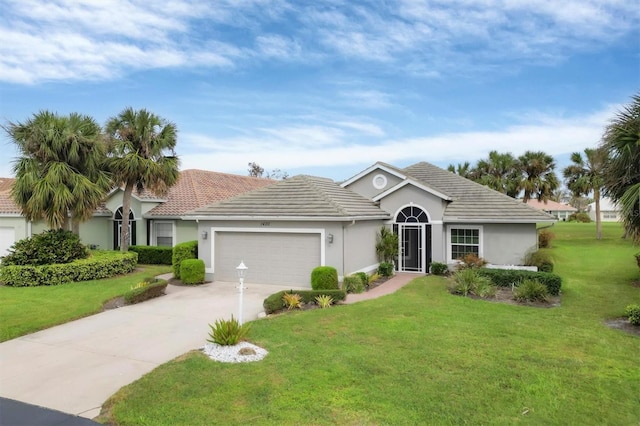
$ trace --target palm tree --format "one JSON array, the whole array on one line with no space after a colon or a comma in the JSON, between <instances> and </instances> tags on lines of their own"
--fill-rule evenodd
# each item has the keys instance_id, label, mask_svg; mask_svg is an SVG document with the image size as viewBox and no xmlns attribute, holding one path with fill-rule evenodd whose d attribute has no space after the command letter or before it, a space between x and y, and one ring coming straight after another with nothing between
<instances>
[{"instance_id":1,"label":"palm tree","mask_svg":"<svg viewBox=\"0 0 640 426\"><path fill-rule=\"evenodd\" d=\"M23 123L9 123L4 129L18 147L21 155L15 162L13 169L17 178L11 192L12 198L21 207L23 215L30 221L44 219L51 229L72 229L77 235L80 222L89 220L109 188L110 182L108 174L104 168L105 158L105 147L100 127L93 118L75 113L64 117L48 111L41 111Z\"/></svg>"},{"instance_id":2,"label":"palm tree","mask_svg":"<svg viewBox=\"0 0 640 426\"><path fill-rule=\"evenodd\" d=\"M451 163L447 168L447 170L453 173L468 179L473 179L474 171L471 167L470 162L466 162L462 163L458 163L456 167Z\"/></svg>"},{"instance_id":3,"label":"palm tree","mask_svg":"<svg viewBox=\"0 0 640 426\"><path fill-rule=\"evenodd\" d=\"M475 168L476 181L497 191L508 195L514 198L519 194L522 177L522 172L520 171L518 163L511 153L506 153L502 154L495 151L491 151L487 160L479 160Z\"/></svg>"},{"instance_id":4,"label":"palm tree","mask_svg":"<svg viewBox=\"0 0 640 426\"><path fill-rule=\"evenodd\" d=\"M601 190L604 184L604 168L607 162L607 151L601 148L593 149L588 148L584 150L585 157L583 158L580 152L576 152L572 153L571 158L572 164L566 167L563 171L567 186L576 197L587 196L592 192L595 203L596 215L596 239L602 239L602 229L600 213L600 206Z\"/></svg>"},{"instance_id":5,"label":"palm tree","mask_svg":"<svg viewBox=\"0 0 640 426\"><path fill-rule=\"evenodd\" d=\"M555 167L555 162L553 157L541 151L535 152L531 151L527 151L517 159L523 174L522 189L524 190L523 203L534 197L542 201L548 200L559 185L558 179L554 171Z\"/></svg>"},{"instance_id":6,"label":"palm tree","mask_svg":"<svg viewBox=\"0 0 640 426\"><path fill-rule=\"evenodd\" d=\"M128 252L129 240L129 217L132 193L135 186L139 192L146 188L160 195L166 194L167 190L176 183L179 175L178 168L179 162L174 151L177 140L177 130L175 125L144 109L136 110L129 107L116 116L109 119L106 126L106 132L111 139L112 145L109 156L109 168L112 173L114 185L124 186L123 203L123 223L120 242L121 251Z\"/></svg>"},{"instance_id":7,"label":"palm tree","mask_svg":"<svg viewBox=\"0 0 640 426\"><path fill-rule=\"evenodd\" d=\"M607 127L603 136L603 147L607 152L610 159L604 168L604 181L605 193L611 197L621 208L621 212L626 233L633 238L635 242L640 242L640 93L632 96L632 102L617 113L615 117Z\"/></svg>"}]
</instances>

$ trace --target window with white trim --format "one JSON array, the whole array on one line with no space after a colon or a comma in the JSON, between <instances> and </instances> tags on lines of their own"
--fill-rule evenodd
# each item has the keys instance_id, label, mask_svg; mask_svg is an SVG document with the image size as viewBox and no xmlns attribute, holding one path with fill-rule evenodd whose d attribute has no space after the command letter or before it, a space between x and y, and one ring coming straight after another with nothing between
<instances>
[{"instance_id":1,"label":"window with white trim","mask_svg":"<svg viewBox=\"0 0 640 426\"><path fill-rule=\"evenodd\" d=\"M154 227L155 245L160 246L173 247L173 236L174 226L173 222L159 222L154 222Z\"/></svg>"},{"instance_id":2,"label":"window with white trim","mask_svg":"<svg viewBox=\"0 0 640 426\"><path fill-rule=\"evenodd\" d=\"M481 257L481 235L480 228L465 228L453 227L449 229L450 243L450 256L451 260L456 260L467 254L472 253L480 257Z\"/></svg>"}]
</instances>

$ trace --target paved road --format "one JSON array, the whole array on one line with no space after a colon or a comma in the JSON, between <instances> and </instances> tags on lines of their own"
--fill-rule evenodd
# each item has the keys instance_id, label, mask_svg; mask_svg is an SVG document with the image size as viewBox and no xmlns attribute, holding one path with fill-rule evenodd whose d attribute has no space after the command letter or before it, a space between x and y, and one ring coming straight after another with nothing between
<instances>
[{"instance_id":1,"label":"paved road","mask_svg":"<svg viewBox=\"0 0 640 426\"><path fill-rule=\"evenodd\" d=\"M208 325L217 319L238 316L238 284L217 282L196 287L168 286L165 296L139 304L115 309L8 341L0 344L0 396L88 418L97 416L104 401L123 386L131 383L158 366L190 350L204 346L209 330ZM273 293L291 287L246 284L244 295L244 320L254 320L262 310L263 299Z\"/></svg>"}]
</instances>

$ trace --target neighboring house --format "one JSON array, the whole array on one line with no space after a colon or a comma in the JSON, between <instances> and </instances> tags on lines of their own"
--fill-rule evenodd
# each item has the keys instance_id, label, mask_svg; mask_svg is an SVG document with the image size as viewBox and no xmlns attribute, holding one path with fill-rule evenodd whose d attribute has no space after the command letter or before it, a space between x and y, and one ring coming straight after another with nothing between
<instances>
[{"instance_id":1,"label":"neighboring house","mask_svg":"<svg viewBox=\"0 0 640 426\"><path fill-rule=\"evenodd\" d=\"M161 246L170 246L197 238L197 222L181 220L181 216L190 210L232 197L239 194L272 184L273 180L199 170L185 170L180 172L180 176L176 184L170 189L165 197L159 197L150 191L134 192L132 196L130 219L130 244ZM119 188L109 193L105 201L96 211L90 220L80 224L79 234L83 243L103 249L113 249L119 246L120 234L122 226L122 200L123 190ZM21 214L21 209L11 200L10 191L15 179L9 178L0 178L0 257L16 241L47 229L45 223L41 221L33 223L26 220Z\"/></svg>"},{"instance_id":2,"label":"neighboring house","mask_svg":"<svg viewBox=\"0 0 640 426\"><path fill-rule=\"evenodd\" d=\"M600 215L601 221L606 222L613 222L622 220L621 215L620 208L608 198L604 197L600 201ZM590 204L589 205L587 210L589 216L592 221L596 221L596 215L595 202Z\"/></svg>"},{"instance_id":3,"label":"neighboring house","mask_svg":"<svg viewBox=\"0 0 640 426\"><path fill-rule=\"evenodd\" d=\"M554 217L498 192L425 162L401 169L383 163L377 163L340 184L324 178L299 176L190 212L182 218L199 221L199 257L204 260L208 280L236 281L236 265L243 261L249 268L247 282L284 284L309 286L311 269L320 265L334 266L341 277L359 271L370 272L376 269L378 262L375 250L376 234L383 225L392 226L399 236L400 255L396 267L398 271L428 273L431 262L456 263L458 258L467 253L474 253L493 264L512 265L523 264L526 254L537 249L536 223L556 221Z\"/></svg>"},{"instance_id":4,"label":"neighboring house","mask_svg":"<svg viewBox=\"0 0 640 426\"><path fill-rule=\"evenodd\" d=\"M570 215L579 211L572 206L553 201L551 200L543 201L536 199L529 199L527 203L530 206L539 210L541 210L553 216L559 220L564 221L568 220Z\"/></svg>"}]
</instances>

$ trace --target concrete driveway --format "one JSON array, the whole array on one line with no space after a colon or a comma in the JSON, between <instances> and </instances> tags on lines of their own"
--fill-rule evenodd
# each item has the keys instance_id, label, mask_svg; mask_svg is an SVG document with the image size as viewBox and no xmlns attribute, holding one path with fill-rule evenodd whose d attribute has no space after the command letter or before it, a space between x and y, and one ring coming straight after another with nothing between
<instances>
[{"instance_id":1,"label":"concrete driveway","mask_svg":"<svg viewBox=\"0 0 640 426\"><path fill-rule=\"evenodd\" d=\"M180 287L169 285L165 296L139 304L118 308L8 341L0 344L0 396L89 418L97 416L104 401L123 386L129 384L160 365L190 350L204 346L209 330L208 325L217 319L238 316L238 294L237 283L217 282L195 287ZM246 284L244 294L244 321L254 320L263 311L262 302L269 294L292 287Z\"/></svg>"}]
</instances>

